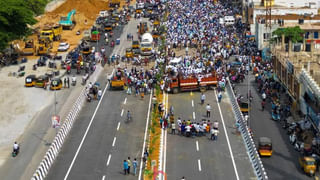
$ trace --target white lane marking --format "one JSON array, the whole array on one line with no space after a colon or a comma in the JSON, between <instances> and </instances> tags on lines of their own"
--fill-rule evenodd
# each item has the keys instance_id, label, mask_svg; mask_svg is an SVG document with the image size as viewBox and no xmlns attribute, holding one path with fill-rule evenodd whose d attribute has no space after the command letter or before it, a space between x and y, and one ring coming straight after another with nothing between
<instances>
[{"instance_id":1,"label":"white lane marking","mask_svg":"<svg viewBox=\"0 0 320 180\"><path fill-rule=\"evenodd\" d=\"M164 143L164 156L163 171L165 174L166 170L166 154L167 140L167 130L166 128L165 132L164 136L165 134ZM167 94L167 105L168 103L168 92Z\"/></svg>"},{"instance_id":2,"label":"white lane marking","mask_svg":"<svg viewBox=\"0 0 320 180\"><path fill-rule=\"evenodd\" d=\"M192 107L194 107L194 101L192 99Z\"/></svg>"},{"instance_id":3,"label":"white lane marking","mask_svg":"<svg viewBox=\"0 0 320 180\"><path fill-rule=\"evenodd\" d=\"M198 161L198 167L199 171L202 171L201 166L201 162L199 158Z\"/></svg>"},{"instance_id":4,"label":"white lane marking","mask_svg":"<svg viewBox=\"0 0 320 180\"><path fill-rule=\"evenodd\" d=\"M110 163L111 158L111 154L109 154L107 162L106 166L107 164L107 167Z\"/></svg>"},{"instance_id":5,"label":"white lane marking","mask_svg":"<svg viewBox=\"0 0 320 180\"><path fill-rule=\"evenodd\" d=\"M124 110L123 108L121 112L121 118L123 116Z\"/></svg>"},{"instance_id":6,"label":"white lane marking","mask_svg":"<svg viewBox=\"0 0 320 180\"><path fill-rule=\"evenodd\" d=\"M126 104L127 100L127 99L126 97L123 104Z\"/></svg>"},{"instance_id":7,"label":"white lane marking","mask_svg":"<svg viewBox=\"0 0 320 180\"><path fill-rule=\"evenodd\" d=\"M105 180L105 174L102 178L102 180Z\"/></svg>"},{"instance_id":8,"label":"white lane marking","mask_svg":"<svg viewBox=\"0 0 320 180\"><path fill-rule=\"evenodd\" d=\"M113 140L112 147L114 147L115 146L116 138L115 136Z\"/></svg>"},{"instance_id":9,"label":"white lane marking","mask_svg":"<svg viewBox=\"0 0 320 180\"><path fill-rule=\"evenodd\" d=\"M109 85L109 81L106 85L101 98L101 101L99 101L97 106L92 117L84 134L76 152L72 161L64 178L64 180L68 180L67 179L72 168L77 157L86 137L91 126L94 118L95 118L95 116L99 108L103 98ZM114 68L111 74L112 76L114 72L114 71Z\"/></svg>"},{"instance_id":10,"label":"white lane marking","mask_svg":"<svg viewBox=\"0 0 320 180\"><path fill-rule=\"evenodd\" d=\"M196 150L199 151L199 145L197 140L196 143Z\"/></svg>"},{"instance_id":11,"label":"white lane marking","mask_svg":"<svg viewBox=\"0 0 320 180\"><path fill-rule=\"evenodd\" d=\"M164 156L163 171L165 174L166 170L166 153L167 139L167 130L166 128L165 132L164 136L165 134L164 143Z\"/></svg>"},{"instance_id":12,"label":"white lane marking","mask_svg":"<svg viewBox=\"0 0 320 180\"><path fill-rule=\"evenodd\" d=\"M193 119L196 119L195 112L193 112Z\"/></svg>"},{"instance_id":13,"label":"white lane marking","mask_svg":"<svg viewBox=\"0 0 320 180\"><path fill-rule=\"evenodd\" d=\"M120 122L118 122L117 128L117 132L119 130L120 126Z\"/></svg>"},{"instance_id":14,"label":"white lane marking","mask_svg":"<svg viewBox=\"0 0 320 180\"><path fill-rule=\"evenodd\" d=\"M143 156L145 151L146 146L146 142L148 129L149 120L151 107L152 94L152 93L151 91L150 97L148 109L147 118L146 122L145 131L143 145L141 156L141 162L143 162L142 159ZM138 180L141 180L142 174L143 167L142 169L143 163L140 163L140 169L139 173Z\"/></svg>"},{"instance_id":15,"label":"white lane marking","mask_svg":"<svg viewBox=\"0 0 320 180\"><path fill-rule=\"evenodd\" d=\"M216 99L216 100L218 107L220 115L222 122L223 127L227 142L229 151L231 158L234 170L236 177L237 180L239 180L239 177L237 169L234 158L231 146L227 132L224 120L220 106L220 103L218 103L218 98L216 92L217 91L214 91Z\"/></svg>"}]
</instances>

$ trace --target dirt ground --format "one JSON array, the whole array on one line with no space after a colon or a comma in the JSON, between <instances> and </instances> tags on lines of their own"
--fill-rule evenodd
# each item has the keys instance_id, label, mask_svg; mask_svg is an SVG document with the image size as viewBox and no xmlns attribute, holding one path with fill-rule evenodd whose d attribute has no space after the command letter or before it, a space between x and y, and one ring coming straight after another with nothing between
<instances>
[{"instance_id":1,"label":"dirt ground","mask_svg":"<svg viewBox=\"0 0 320 180\"><path fill-rule=\"evenodd\" d=\"M83 36L83 31L91 28L94 23L96 18L101 10L108 10L109 8L108 4L108 0L67 0L63 3L57 3L58 7L56 9L48 8L53 11L47 12L43 15L36 17L39 22L32 27L35 29L42 29L46 25L51 24L55 24L59 22L61 16L67 16L68 12L74 9L77 11L74 17L76 22L76 25L73 30L63 30L62 35L61 41L70 43L70 50L74 49L79 43ZM59 45L60 41L53 42L53 47L52 51L53 53L57 52L57 49ZM35 34L27 38L34 39L37 43L37 35ZM22 40L18 42L20 47L23 49L24 43ZM125 4L125 0L121 0L121 7ZM36 59L36 56L29 56L28 58L32 59ZM80 30L81 34L76 36L76 32Z\"/></svg>"},{"instance_id":2,"label":"dirt ground","mask_svg":"<svg viewBox=\"0 0 320 180\"><path fill-rule=\"evenodd\" d=\"M19 138L24 131L26 127L35 115L36 113L40 111L47 106L53 103L53 95L52 91L45 91L44 89L32 87L28 88L24 87L25 79L26 76L31 74L40 75L44 74L51 69L44 67L39 67L36 71L32 70L32 66L34 63L34 61L29 61L26 63L20 64L25 66L25 71L26 73L24 77L17 77L8 74L11 74L18 71L19 66L16 65L12 66L5 67L0 70L0 83L2 86L0 89L0 100L1 98L0 107L1 111L0 116L0 152L8 152L3 149L11 148L14 141L18 141ZM0 153L0 164L2 163L7 155Z\"/></svg>"}]
</instances>

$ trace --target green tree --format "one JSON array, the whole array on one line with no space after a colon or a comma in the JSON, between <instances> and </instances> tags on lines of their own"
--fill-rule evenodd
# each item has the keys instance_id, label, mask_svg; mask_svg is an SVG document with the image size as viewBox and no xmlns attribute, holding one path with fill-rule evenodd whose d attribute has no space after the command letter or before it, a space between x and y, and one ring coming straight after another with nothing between
<instances>
[{"instance_id":1,"label":"green tree","mask_svg":"<svg viewBox=\"0 0 320 180\"><path fill-rule=\"evenodd\" d=\"M300 42L303 40L303 36L304 32L299 26L294 26L296 27L279 28L272 32L272 37L273 35L275 39L281 39L282 35L285 35L285 38L287 38L293 42L293 43Z\"/></svg>"},{"instance_id":2,"label":"green tree","mask_svg":"<svg viewBox=\"0 0 320 180\"><path fill-rule=\"evenodd\" d=\"M48 0L24 0L26 7L28 7L35 15L39 15L44 13L44 11L46 4L50 1Z\"/></svg>"},{"instance_id":3,"label":"green tree","mask_svg":"<svg viewBox=\"0 0 320 180\"><path fill-rule=\"evenodd\" d=\"M23 0L8 0L6 1L0 1L0 50L5 48L7 45L7 43L15 39L19 39L30 32L28 25L32 25L36 23L36 21L33 16L34 13L27 7L25 5L25 1Z\"/></svg>"}]
</instances>

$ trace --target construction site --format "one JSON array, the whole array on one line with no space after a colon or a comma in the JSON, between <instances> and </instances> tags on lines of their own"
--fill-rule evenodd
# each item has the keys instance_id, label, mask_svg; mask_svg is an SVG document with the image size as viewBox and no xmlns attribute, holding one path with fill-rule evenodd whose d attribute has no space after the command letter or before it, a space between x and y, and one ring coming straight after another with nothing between
<instances>
[{"instance_id":1,"label":"construction site","mask_svg":"<svg viewBox=\"0 0 320 180\"><path fill-rule=\"evenodd\" d=\"M34 33L25 39L17 40L11 43L13 51L9 55L15 58L15 63L5 64L10 66L1 67L0 71L1 83L5 85L0 89L0 96L2 100L0 104L1 111L0 132L1 137L5 137L0 140L0 166L5 161L14 141L19 141L19 139L32 123L34 119L38 116L40 111L50 108L54 103L54 95L53 91L47 91L42 88L29 88L25 87L26 81L25 77L30 75L38 77L54 73L60 77L70 77L64 73L67 71L61 68L61 61L52 59L48 59L47 63L43 65L38 65L42 61L40 57L49 55L58 56L65 57L68 51L77 47L83 37L83 32L91 28L100 11L109 10L109 4L107 0L60 0L49 3L44 14L35 18L39 21L32 28ZM70 46L66 51L58 54L58 47L61 42L67 42ZM82 88L80 83L72 88L74 93L79 93ZM61 96L69 97L64 92L70 90L62 89ZM52 62L54 67L49 67ZM125 1L121 1L121 5L125 3Z\"/></svg>"}]
</instances>

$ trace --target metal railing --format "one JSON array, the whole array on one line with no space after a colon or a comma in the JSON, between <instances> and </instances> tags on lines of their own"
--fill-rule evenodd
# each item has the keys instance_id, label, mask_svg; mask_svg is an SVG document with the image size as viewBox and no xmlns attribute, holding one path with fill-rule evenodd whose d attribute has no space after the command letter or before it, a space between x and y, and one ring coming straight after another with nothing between
<instances>
[{"instance_id":1,"label":"metal railing","mask_svg":"<svg viewBox=\"0 0 320 180\"><path fill-rule=\"evenodd\" d=\"M236 120L239 124L239 130L241 134L249 156L252 165L255 173L258 179L261 180L267 180L268 178L267 174L264 167L257 150L255 144L248 127L244 119L244 117L241 111L235 96L233 89L229 80L228 78L228 83L226 87L226 89L231 101L233 111L235 115Z\"/></svg>"}]
</instances>

